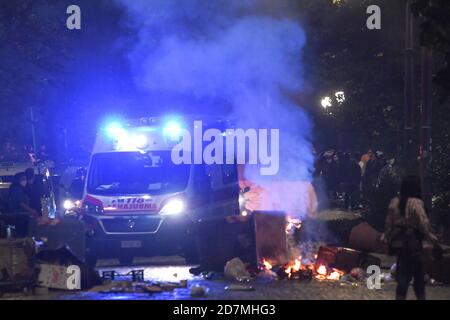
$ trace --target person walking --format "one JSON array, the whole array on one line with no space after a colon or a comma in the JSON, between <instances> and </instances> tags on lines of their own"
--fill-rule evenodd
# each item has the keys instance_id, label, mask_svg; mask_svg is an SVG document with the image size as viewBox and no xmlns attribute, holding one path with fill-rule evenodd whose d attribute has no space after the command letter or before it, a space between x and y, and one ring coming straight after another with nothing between
<instances>
[{"instance_id":1,"label":"person walking","mask_svg":"<svg viewBox=\"0 0 450 320\"><path fill-rule=\"evenodd\" d=\"M424 204L421 198L421 187L419 178L416 176L408 176L402 180L400 192L400 196L392 199L388 209L388 214L386 218L385 230L385 234L391 254L397 255L397 279L396 299L401 300L406 299L408 288L412 279L414 279L414 289L417 299L425 300L425 288L423 254L423 248L422 244L423 240L427 240L437 245L438 239L432 230L424 208Z\"/></svg>"}]
</instances>

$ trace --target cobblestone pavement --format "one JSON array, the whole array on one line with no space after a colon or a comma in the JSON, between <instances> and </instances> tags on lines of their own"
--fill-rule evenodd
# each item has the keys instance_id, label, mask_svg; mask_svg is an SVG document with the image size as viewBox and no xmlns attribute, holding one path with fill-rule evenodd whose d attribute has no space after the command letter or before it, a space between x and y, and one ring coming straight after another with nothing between
<instances>
[{"instance_id":1,"label":"cobblestone pavement","mask_svg":"<svg viewBox=\"0 0 450 320\"><path fill-rule=\"evenodd\" d=\"M316 280L308 281L281 280L269 282L255 281L248 283L255 289L251 291L229 291L224 288L231 283L225 280L205 280L199 277L194 277L189 274L187 266L153 266L145 268L145 279L175 281L174 274L176 273L178 279L188 279L188 289L180 288L173 291L154 294L138 293L109 293L83 292L71 293L52 291L48 294L25 297L21 295L6 295L5 299L40 299L44 300L53 299L65 300L94 299L128 300L145 299L165 300L178 299L192 299L189 287L197 284L205 287L209 290L206 296L196 299L231 300L260 300L271 299L294 300L327 300L331 299L344 300L389 300L395 297L395 283L391 282L383 284L380 290L369 290L364 282L359 283L355 286L334 281L320 281ZM435 286L427 286L427 299L450 300L450 286ZM415 299L412 287L408 294L408 299ZM124 268L117 268L119 272L123 273L130 269ZM132 267L135 269L140 267Z\"/></svg>"}]
</instances>

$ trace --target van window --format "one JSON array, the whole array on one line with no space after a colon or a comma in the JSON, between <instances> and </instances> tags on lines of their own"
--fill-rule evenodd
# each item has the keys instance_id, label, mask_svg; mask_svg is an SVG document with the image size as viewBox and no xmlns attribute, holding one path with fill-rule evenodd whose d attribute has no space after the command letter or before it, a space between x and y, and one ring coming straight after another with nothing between
<instances>
[{"instance_id":1,"label":"van window","mask_svg":"<svg viewBox=\"0 0 450 320\"><path fill-rule=\"evenodd\" d=\"M103 195L142 194L163 194L183 191L187 187L190 171L190 165L176 165L171 161L171 151L153 151L145 153L135 152L126 152L104 153L95 154L92 159L91 167L88 174L87 191L92 194Z\"/></svg>"}]
</instances>

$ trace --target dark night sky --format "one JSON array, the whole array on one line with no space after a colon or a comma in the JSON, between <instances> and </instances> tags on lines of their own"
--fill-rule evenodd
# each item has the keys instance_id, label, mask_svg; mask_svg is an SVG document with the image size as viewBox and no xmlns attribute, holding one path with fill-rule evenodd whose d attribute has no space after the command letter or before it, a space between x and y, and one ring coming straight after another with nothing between
<instances>
[{"instance_id":1,"label":"dark night sky","mask_svg":"<svg viewBox=\"0 0 450 320\"><path fill-rule=\"evenodd\" d=\"M92 134L98 127L100 121L106 116L117 113L135 116L165 112L187 102L197 110L197 105L220 105L223 101L210 100L204 96L187 98L183 92L162 93L158 90L140 90L136 84L136 66L130 65L129 53L136 44L138 34L129 25L123 10L116 4L121 1L93 0L59 1L34 0L33 5L41 32L32 30L37 26L22 23L23 19L30 19L26 13L17 22L10 16L0 15L2 35L14 34L13 41L7 38L7 46L0 48L0 57L9 57L16 69L1 80L29 72L25 60L32 61L41 46L48 48L49 52L42 71L32 72L35 77L50 79L44 86L38 85L25 76L25 80L17 80L18 85L31 88L8 97L4 86L0 88L0 103L3 114L3 136L16 137L11 131L22 130L28 142L27 107L32 106L37 109L39 139L44 140L56 137L60 144L62 128L67 128L74 143ZM402 13L391 5L382 7L387 13L383 21L388 28L369 35L363 30L366 17L364 7L341 9L328 6L322 15L309 14L314 10L301 5L271 8L270 1L260 1L266 5L259 7L261 11L292 15L304 27L307 41L303 51L302 66L303 88L301 93L291 93L310 114L318 114L317 97L330 88L343 87L350 91L359 82L367 81L356 77L371 78L371 74L377 73L395 82L391 87L400 92L392 100L392 104L399 104L401 85L396 79L401 79L401 74L395 79L389 77L392 64L398 65L401 73L401 39L397 38L402 21L396 18ZM201 29L206 29L210 12L221 23L227 13L217 13L217 8L194 6L198 0L194 0L192 7L183 7L181 17ZM82 10L82 30L69 31L65 27L65 8L71 4L78 4ZM0 0L0 8L9 8L14 16L16 12L14 6L31 1L19 0L12 3L8 0ZM14 43L18 38L25 47L25 55L14 57ZM385 57L366 64L373 69L365 73L361 71L367 60L374 61L374 54L384 51ZM362 34L352 33L359 39L345 39L346 30L355 29L356 23ZM21 120L19 124L6 120L15 111L20 109ZM336 60L323 59L323 54L335 50ZM347 67L354 63L359 69L353 73ZM196 20L195 15L198 10L205 19ZM167 24L160 30L170 30L173 26ZM353 82L345 83L345 79L354 76ZM287 0L279 3L293 4L297 2ZM347 45L347 53L339 52ZM25 40L17 35L26 34ZM387 65L382 59L391 60ZM373 89L376 84L368 82ZM381 0L382 4L392 3ZM202 111L213 109L205 107ZM369 95L363 98L369 100Z\"/></svg>"}]
</instances>

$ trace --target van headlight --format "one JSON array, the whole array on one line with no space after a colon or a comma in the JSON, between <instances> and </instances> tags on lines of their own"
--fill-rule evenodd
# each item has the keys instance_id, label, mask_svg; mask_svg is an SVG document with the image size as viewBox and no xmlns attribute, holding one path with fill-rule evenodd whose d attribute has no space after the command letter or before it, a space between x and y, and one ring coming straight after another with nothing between
<instances>
[{"instance_id":1,"label":"van headlight","mask_svg":"<svg viewBox=\"0 0 450 320\"><path fill-rule=\"evenodd\" d=\"M65 200L63 204L63 208L66 210L70 210L75 208L76 206L75 202L70 200Z\"/></svg>"},{"instance_id":2,"label":"van headlight","mask_svg":"<svg viewBox=\"0 0 450 320\"><path fill-rule=\"evenodd\" d=\"M64 212L65 215L69 215L74 213L76 209L80 207L81 201L79 200L76 201L68 200L69 199L65 200L63 204Z\"/></svg>"},{"instance_id":3,"label":"van headlight","mask_svg":"<svg viewBox=\"0 0 450 320\"><path fill-rule=\"evenodd\" d=\"M178 199L172 199L167 202L160 211L159 213L162 215L176 215L180 214L185 211L186 207L185 201L177 198Z\"/></svg>"}]
</instances>

